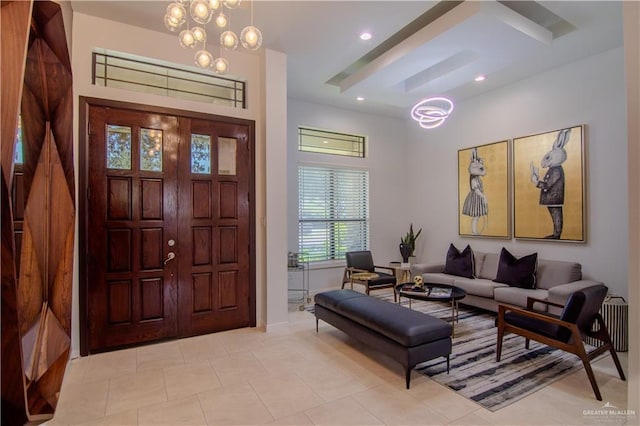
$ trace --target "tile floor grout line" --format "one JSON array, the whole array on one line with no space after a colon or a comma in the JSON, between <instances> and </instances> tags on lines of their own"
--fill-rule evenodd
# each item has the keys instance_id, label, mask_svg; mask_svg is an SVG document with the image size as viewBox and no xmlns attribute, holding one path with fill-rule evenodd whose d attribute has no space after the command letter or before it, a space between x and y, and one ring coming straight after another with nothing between
<instances>
[{"instance_id":1,"label":"tile floor grout line","mask_svg":"<svg viewBox=\"0 0 640 426\"><path fill-rule=\"evenodd\" d=\"M272 418L272 422L277 420L273 413L269 408L263 399L251 383L250 379L247 380L247 385L249 386L256 396L260 401L260 402L267 411L271 417Z\"/></svg>"}]
</instances>

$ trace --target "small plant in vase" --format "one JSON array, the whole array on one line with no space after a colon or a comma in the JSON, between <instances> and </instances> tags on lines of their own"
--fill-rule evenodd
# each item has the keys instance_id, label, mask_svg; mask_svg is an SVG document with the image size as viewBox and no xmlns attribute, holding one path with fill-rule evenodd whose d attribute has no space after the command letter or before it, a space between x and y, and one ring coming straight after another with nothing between
<instances>
[{"instance_id":1,"label":"small plant in vase","mask_svg":"<svg viewBox=\"0 0 640 426\"><path fill-rule=\"evenodd\" d=\"M414 234L413 226L411 223L409 232L403 237L401 237L401 242L399 246L403 264L409 264L409 257L412 257L414 254L416 241L422 232L422 228L415 233Z\"/></svg>"}]
</instances>

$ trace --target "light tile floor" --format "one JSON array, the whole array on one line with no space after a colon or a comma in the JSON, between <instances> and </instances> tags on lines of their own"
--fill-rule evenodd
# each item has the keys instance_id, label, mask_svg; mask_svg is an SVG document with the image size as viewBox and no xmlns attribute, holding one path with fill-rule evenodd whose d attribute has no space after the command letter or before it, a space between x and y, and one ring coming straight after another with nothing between
<instances>
[{"instance_id":1,"label":"light tile floor","mask_svg":"<svg viewBox=\"0 0 640 426\"><path fill-rule=\"evenodd\" d=\"M404 373L399 365L373 350L367 348L333 327L321 322L320 333L315 333L315 317L292 306L287 330L266 333L257 329L242 329L79 358L69 362L55 418L46 423L50 425L255 425L259 424L298 425L555 425L639 424L638 418L608 416L604 418L590 414L589 410L599 410L607 402L621 409L627 407L627 386L617 376L613 363L608 356L595 364L595 374L605 401L599 402L594 398L586 374L582 369L505 408L493 413L419 374L413 372L410 391L405 389ZM620 356L626 372L627 356L623 352Z\"/></svg>"}]
</instances>

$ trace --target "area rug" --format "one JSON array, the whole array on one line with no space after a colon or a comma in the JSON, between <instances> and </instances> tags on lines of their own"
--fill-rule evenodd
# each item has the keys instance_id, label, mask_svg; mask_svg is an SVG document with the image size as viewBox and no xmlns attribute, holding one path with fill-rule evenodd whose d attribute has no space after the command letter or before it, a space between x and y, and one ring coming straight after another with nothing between
<instances>
[{"instance_id":1,"label":"area rug","mask_svg":"<svg viewBox=\"0 0 640 426\"><path fill-rule=\"evenodd\" d=\"M508 333L504 336L501 362L495 362L496 339L495 314L461 305L459 313L459 322L455 324L455 333L450 361L450 374L446 370L446 359L439 358L418 365L414 370L447 387L491 411L497 411L539 390L583 366L577 356L531 341L529 350L525 349L523 337ZM427 313L438 317L449 318L451 311L446 304L411 300L412 309ZM377 297L393 303L393 296L389 294ZM401 304L408 307L410 301L404 297ZM312 306L308 311L313 312Z\"/></svg>"}]
</instances>

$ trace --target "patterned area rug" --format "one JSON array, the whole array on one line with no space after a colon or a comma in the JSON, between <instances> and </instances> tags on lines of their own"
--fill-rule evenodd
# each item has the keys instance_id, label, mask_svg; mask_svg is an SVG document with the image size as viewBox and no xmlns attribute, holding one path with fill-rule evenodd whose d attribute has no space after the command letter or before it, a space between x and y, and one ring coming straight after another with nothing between
<instances>
[{"instance_id":1,"label":"patterned area rug","mask_svg":"<svg viewBox=\"0 0 640 426\"><path fill-rule=\"evenodd\" d=\"M459 322L455 324L455 334L450 362L450 374L446 373L446 359L439 358L418 365L415 370L446 386L491 411L495 411L511 404L565 376L576 369L582 367L581 361L577 356L531 341L529 350L525 349L523 337L507 333L504 338L501 362L495 362L496 335L495 314L461 305L459 315ZM447 319L451 313L446 304L412 300L411 305L412 309ZM375 296L393 303L393 295ZM402 305L408 307L409 300L402 297ZM313 313L313 305L308 310Z\"/></svg>"}]
</instances>

